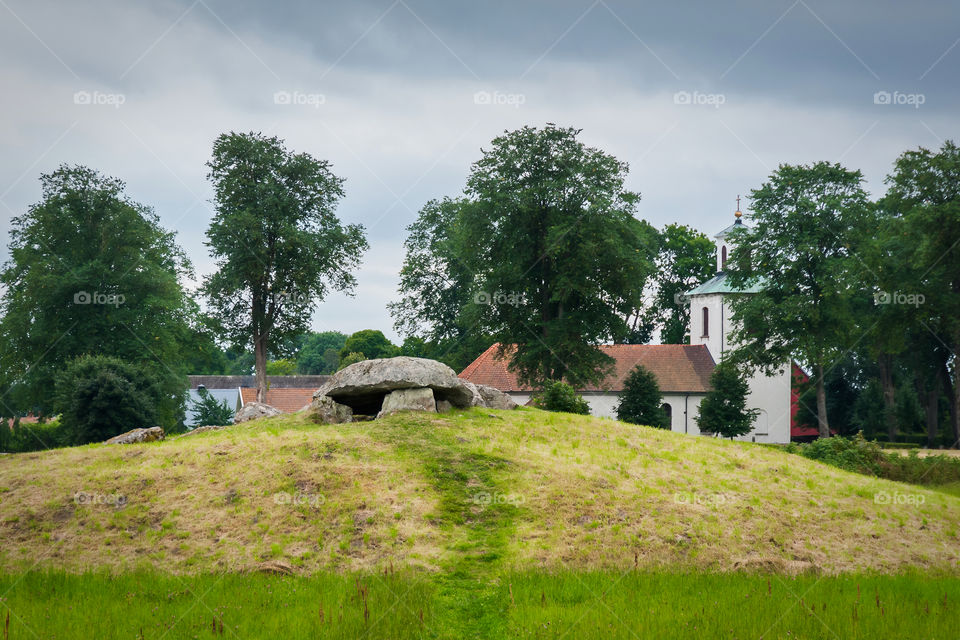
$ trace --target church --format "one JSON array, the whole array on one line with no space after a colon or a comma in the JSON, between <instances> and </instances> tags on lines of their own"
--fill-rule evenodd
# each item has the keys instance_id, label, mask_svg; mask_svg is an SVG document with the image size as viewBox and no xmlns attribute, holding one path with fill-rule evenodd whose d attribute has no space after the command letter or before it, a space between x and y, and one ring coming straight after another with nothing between
<instances>
[{"instance_id":1,"label":"church","mask_svg":"<svg viewBox=\"0 0 960 640\"><path fill-rule=\"evenodd\" d=\"M671 431L700 435L696 419L700 403L710 388L709 379L716 364L731 350L730 336L734 326L729 296L736 293L752 293L757 289L739 290L732 287L725 272L727 257L733 250L731 234L737 227L745 228L739 209L732 224L714 236L717 242L715 277L686 293L691 310L689 334L692 342L688 345L604 345L599 348L615 360L613 372L599 386L577 389L590 406L592 415L614 418L626 377L637 364L642 365L655 374L663 396L664 410L668 414ZM804 429L795 424L798 400L797 385L807 377L796 364L786 363L773 377L758 371L749 378L748 406L760 410L752 432L737 439L765 443L787 443ZM498 344L494 344L461 372L460 377L472 382L492 386L506 392L519 404L526 404L532 397L533 389L519 383L515 374L508 369L506 360L497 357Z\"/></svg>"}]
</instances>

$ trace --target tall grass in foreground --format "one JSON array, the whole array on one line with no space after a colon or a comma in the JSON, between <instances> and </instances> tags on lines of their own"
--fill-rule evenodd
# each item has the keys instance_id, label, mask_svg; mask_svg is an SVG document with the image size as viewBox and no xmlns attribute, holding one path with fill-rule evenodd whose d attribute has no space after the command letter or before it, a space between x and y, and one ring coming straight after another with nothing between
<instances>
[{"instance_id":1,"label":"tall grass in foreground","mask_svg":"<svg viewBox=\"0 0 960 640\"><path fill-rule=\"evenodd\" d=\"M495 582L457 583L451 590L449 575L319 575L308 577L227 574L184 577L146 573L111 576L103 574L71 575L55 572L0 576L0 628L4 638L144 638L280 638L466 638L462 610L443 602L445 598L464 600L486 610L472 621L470 637L611 639L622 638L886 638L954 639L960 631L960 582L956 578L915 575L889 576L797 577L752 574L586 573L529 573L505 575Z\"/></svg>"}]
</instances>

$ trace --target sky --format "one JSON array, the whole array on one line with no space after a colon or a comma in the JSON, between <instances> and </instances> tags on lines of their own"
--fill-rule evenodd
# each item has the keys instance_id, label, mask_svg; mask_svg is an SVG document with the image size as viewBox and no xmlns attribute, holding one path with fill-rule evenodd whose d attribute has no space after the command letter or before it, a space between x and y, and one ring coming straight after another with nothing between
<instances>
[{"instance_id":1,"label":"sky","mask_svg":"<svg viewBox=\"0 0 960 640\"><path fill-rule=\"evenodd\" d=\"M353 296L334 294L315 308L315 330L380 329L397 341L385 303L395 299L406 229L427 200L460 194L472 162L503 131L550 122L582 129L581 140L630 164L627 187L642 194L637 215L659 227L676 221L712 235L731 223L737 195L748 197L779 165L831 160L862 171L871 194L880 195L895 157L910 148L935 148L960 136L960 3L821 0L641 3L608 0L473 2L401 0L360 0L345 2L221 0L93 1L0 0L0 260L7 261L10 221L40 199L39 177L63 163L83 164L125 181L130 198L152 207L192 260L199 279L214 269L203 238L213 212L206 166L215 137L227 131L256 131L283 138L288 148L331 161L333 172L345 179L345 193L336 211L343 222L364 224L370 242Z\"/></svg>"}]
</instances>

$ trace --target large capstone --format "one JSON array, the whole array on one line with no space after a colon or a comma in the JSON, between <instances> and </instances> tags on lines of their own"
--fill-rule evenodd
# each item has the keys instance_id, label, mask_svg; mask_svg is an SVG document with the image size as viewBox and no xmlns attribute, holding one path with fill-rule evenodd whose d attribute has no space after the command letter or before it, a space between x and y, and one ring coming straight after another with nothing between
<instances>
[{"instance_id":1,"label":"large capstone","mask_svg":"<svg viewBox=\"0 0 960 640\"><path fill-rule=\"evenodd\" d=\"M163 440L165 437L165 432L160 426L134 429L123 434L112 437L105 442L107 444L133 444Z\"/></svg>"},{"instance_id":2,"label":"large capstone","mask_svg":"<svg viewBox=\"0 0 960 640\"><path fill-rule=\"evenodd\" d=\"M277 416L283 414L280 410L267 404L256 402L248 402L235 414L234 421L235 424L267 417Z\"/></svg>"},{"instance_id":3,"label":"large capstone","mask_svg":"<svg viewBox=\"0 0 960 640\"><path fill-rule=\"evenodd\" d=\"M396 390L430 388L436 400L445 400L457 407L473 406L474 393L447 365L433 360L401 356L393 358L368 360L350 365L333 375L330 380L314 393L314 398L326 396L341 404L351 407L354 414L374 416L380 413L386 395Z\"/></svg>"}]
</instances>

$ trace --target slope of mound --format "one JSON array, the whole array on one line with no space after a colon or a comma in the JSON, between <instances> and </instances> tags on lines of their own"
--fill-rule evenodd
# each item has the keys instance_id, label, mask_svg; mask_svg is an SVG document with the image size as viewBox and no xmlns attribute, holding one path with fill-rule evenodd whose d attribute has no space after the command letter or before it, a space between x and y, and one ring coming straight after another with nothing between
<instances>
[{"instance_id":1,"label":"slope of mound","mask_svg":"<svg viewBox=\"0 0 960 640\"><path fill-rule=\"evenodd\" d=\"M316 426L293 414L158 443L118 447L101 445L0 457L0 528L5 542L0 557L2 570L60 566L74 572L99 567L116 571L147 567L178 573L259 570L302 573L414 567L429 570L467 567L606 569L667 567L682 570L766 569L786 572L924 569L957 573L960 568L960 498L908 485L856 475L762 446L688 436L606 420L526 409L504 412L476 409L440 415L400 414L375 422Z\"/></svg>"}]
</instances>

